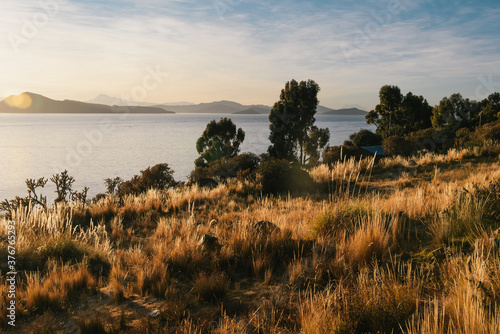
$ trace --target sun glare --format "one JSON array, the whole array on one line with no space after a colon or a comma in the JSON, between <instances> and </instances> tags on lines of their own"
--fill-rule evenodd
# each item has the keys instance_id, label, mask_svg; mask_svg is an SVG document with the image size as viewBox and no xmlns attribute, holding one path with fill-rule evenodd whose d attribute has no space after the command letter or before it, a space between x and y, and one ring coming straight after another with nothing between
<instances>
[{"instance_id":1,"label":"sun glare","mask_svg":"<svg viewBox=\"0 0 500 334\"><path fill-rule=\"evenodd\" d=\"M24 93L23 93L19 95L14 95L9 97L5 99L5 102L11 107L17 108L20 109L25 109L29 108L32 104L33 103L32 99L28 94Z\"/></svg>"}]
</instances>

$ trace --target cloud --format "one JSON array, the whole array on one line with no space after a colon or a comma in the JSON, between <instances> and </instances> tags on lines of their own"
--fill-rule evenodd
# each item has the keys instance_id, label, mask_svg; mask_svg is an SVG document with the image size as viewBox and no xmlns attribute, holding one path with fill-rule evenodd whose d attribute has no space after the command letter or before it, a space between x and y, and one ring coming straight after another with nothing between
<instances>
[{"instance_id":1,"label":"cloud","mask_svg":"<svg viewBox=\"0 0 500 334\"><path fill-rule=\"evenodd\" d=\"M435 100L450 90L466 87L473 88L478 76L488 74L499 65L500 44L498 35L500 11L487 3L449 7L449 1L401 1L401 10L387 17L390 2L370 1L353 2L245 1L172 1L146 0L95 2L85 1L53 0L61 3L59 12L16 54L5 37L1 45L6 60L0 66L4 79L0 92L11 89L34 90L56 98L88 99L102 92L119 96L141 82L146 66L159 66L171 74L163 85L148 96L149 101L186 100L197 102L220 99L232 99L247 103L274 103L285 81L292 79L314 79L322 86L321 101L332 107L355 103L373 107L381 84L398 84L403 89L418 89L418 94L429 95ZM24 20L41 11L38 1L7 1L3 5L1 31L20 31ZM226 3L224 15L216 7ZM346 48L354 52L346 58Z\"/></svg>"}]
</instances>

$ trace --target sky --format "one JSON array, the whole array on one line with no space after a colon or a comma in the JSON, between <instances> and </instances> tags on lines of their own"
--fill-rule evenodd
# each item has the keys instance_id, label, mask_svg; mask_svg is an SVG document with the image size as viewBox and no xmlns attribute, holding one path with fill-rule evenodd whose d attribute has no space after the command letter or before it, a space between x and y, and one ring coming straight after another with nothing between
<instances>
[{"instance_id":1,"label":"sky","mask_svg":"<svg viewBox=\"0 0 500 334\"><path fill-rule=\"evenodd\" d=\"M54 99L88 100L103 94L140 102L160 103L182 101L197 103L226 100L249 104L271 105L279 99L280 91L288 80L315 80L321 88L319 104L333 108L355 105L371 110L377 104L379 87L388 84L399 86L402 91L422 95L433 105L446 96L456 93L478 100L500 89L500 7L499 1L417 0L336 1L192 0L134 0L114 1L58 0L3 0L0 18L0 98L27 91L41 94Z\"/></svg>"}]
</instances>

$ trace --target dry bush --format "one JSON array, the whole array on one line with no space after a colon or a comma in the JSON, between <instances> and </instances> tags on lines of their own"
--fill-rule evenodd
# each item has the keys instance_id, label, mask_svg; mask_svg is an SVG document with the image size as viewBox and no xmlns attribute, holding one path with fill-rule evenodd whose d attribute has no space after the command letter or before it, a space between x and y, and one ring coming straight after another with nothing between
<instances>
[{"instance_id":1,"label":"dry bush","mask_svg":"<svg viewBox=\"0 0 500 334\"><path fill-rule=\"evenodd\" d=\"M198 274L194 280L193 285L194 285L193 290L196 295L201 299L207 302L214 302L223 300L228 290L229 286L229 282L227 276L223 273L217 272L210 274L202 273Z\"/></svg>"},{"instance_id":2,"label":"dry bush","mask_svg":"<svg viewBox=\"0 0 500 334\"><path fill-rule=\"evenodd\" d=\"M392 221L387 222L381 214L373 214L366 217L361 217L356 223L353 232L350 233L344 232L344 236L340 241L337 257L344 259L352 268L361 268L369 264L373 261L381 261L384 256L388 254L391 243L391 238L390 225Z\"/></svg>"},{"instance_id":3,"label":"dry bush","mask_svg":"<svg viewBox=\"0 0 500 334\"><path fill-rule=\"evenodd\" d=\"M421 289L421 283L417 278L411 267L404 269L400 267L393 270L383 269L376 266L371 271L367 270L362 271L351 281L344 280L335 286L330 286L323 291L318 292L310 291L299 305L300 311L300 322L304 333L367 333L399 331L401 326L409 319L416 309Z\"/></svg>"},{"instance_id":4,"label":"dry bush","mask_svg":"<svg viewBox=\"0 0 500 334\"><path fill-rule=\"evenodd\" d=\"M126 284L127 272L122 268L120 264L115 263L111 269L110 278L110 282L112 289L113 293L113 297L116 302L120 302L126 298L127 287Z\"/></svg>"},{"instance_id":5,"label":"dry bush","mask_svg":"<svg viewBox=\"0 0 500 334\"><path fill-rule=\"evenodd\" d=\"M67 266L60 268L54 267L42 281L37 274L29 275L25 290L21 292L21 301L25 304L27 309L32 312L41 309L49 309L58 310L67 305L73 297L77 296L85 291L95 292L98 287L97 283L85 266L81 265L74 269Z\"/></svg>"}]
</instances>

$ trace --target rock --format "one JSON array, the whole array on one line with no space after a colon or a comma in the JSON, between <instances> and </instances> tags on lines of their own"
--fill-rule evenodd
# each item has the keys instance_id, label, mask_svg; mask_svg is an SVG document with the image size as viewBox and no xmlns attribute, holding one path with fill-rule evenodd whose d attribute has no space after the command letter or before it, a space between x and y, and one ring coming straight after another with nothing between
<instances>
[{"instance_id":1,"label":"rock","mask_svg":"<svg viewBox=\"0 0 500 334\"><path fill-rule=\"evenodd\" d=\"M267 235L276 232L280 232L280 228L278 226L271 222L267 221L258 221L258 222L250 224L247 227L248 232L251 233Z\"/></svg>"},{"instance_id":2,"label":"rock","mask_svg":"<svg viewBox=\"0 0 500 334\"><path fill-rule=\"evenodd\" d=\"M215 249L221 246L219 244L218 238L208 234L206 234L202 236L198 245L201 246L206 249Z\"/></svg>"},{"instance_id":3,"label":"rock","mask_svg":"<svg viewBox=\"0 0 500 334\"><path fill-rule=\"evenodd\" d=\"M151 317L154 318L160 315L160 310L155 310L153 311L148 314L150 318Z\"/></svg>"}]
</instances>

